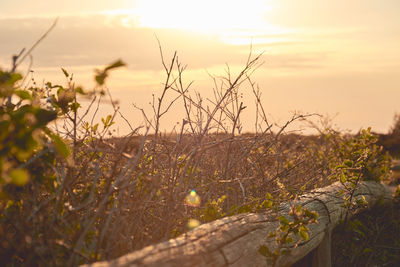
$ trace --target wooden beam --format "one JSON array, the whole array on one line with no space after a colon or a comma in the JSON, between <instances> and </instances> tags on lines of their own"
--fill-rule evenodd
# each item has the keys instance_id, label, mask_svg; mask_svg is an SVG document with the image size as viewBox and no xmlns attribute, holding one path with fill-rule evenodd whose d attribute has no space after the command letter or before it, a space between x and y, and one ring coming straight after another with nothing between
<instances>
[{"instance_id":1,"label":"wooden beam","mask_svg":"<svg viewBox=\"0 0 400 267\"><path fill-rule=\"evenodd\" d=\"M276 243L273 239L267 240L268 234L276 229L279 224L269 212L262 213L246 213L220 219L200 226L174 239L144 248L110 261L99 262L83 266L102 267L155 266L268 266L266 258L258 252L259 246L264 245L272 249L276 248ZM310 225L309 240L300 244L292 249L288 255L281 256L278 261L278 266L290 266L313 251L312 266L330 266L330 234L333 228L341 222L344 218L346 210L343 206L344 202L343 197L337 193L344 187L338 182L326 187L315 190L300 197L297 203L319 213L318 223ZM361 183L354 197L359 200L363 195L370 208L379 201L387 201L392 199L392 193L385 185L374 182L369 181ZM280 206L279 214L289 218L290 205L286 203Z\"/></svg>"}]
</instances>

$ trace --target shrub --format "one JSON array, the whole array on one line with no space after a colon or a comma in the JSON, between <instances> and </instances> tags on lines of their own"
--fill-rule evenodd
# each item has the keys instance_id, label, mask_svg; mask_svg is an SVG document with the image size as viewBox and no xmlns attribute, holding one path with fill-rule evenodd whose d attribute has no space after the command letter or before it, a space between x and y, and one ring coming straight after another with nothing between
<instances>
[{"instance_id":1,"label":"shrub","mask_svg":"<svg viewBox=\"0 0 400 267\"><path fill-rule=\"evenodd\" d=\"M35 85L23 89L20 74L4 71L0 73L0 139L1 203L0 232L4 237L0 245L0 261L8 265L74 265L117 257L150 244L174 237L202 223L238 213L255 212L276 208L282 201L294 201L299 193L333 182L326 177L337 177L353 191L360 179L379 179L387 174L386 161L369 130L363 132L358 136L346 136L330 131L319 136L304 136L286 133L287 127L294 121L304 119L310 116L295 114L283 126L277 127L270 123L265 114L261 99L261 93L249 76L259 65L259 56L249 58L241 72L235 77L227 70L227 77L213 78L218 87L214 89L215 99L205 102L198 92L189 92L190 85L183 82L184 70L175 53L169 66L162 60L166 75L163 91L152 103L153 114L147 114L140 108L144 118L144 126L133 128L131 133L123 137L114 137L111 129L117 115L123 117L114 101L109 97L115 111L97 122L96 114L102 100L108 92L105 86L109 71L124 65L123 61L117 61L94 74L97 85L91 92L77 86L66 69L62 69L67 86L55 85L48 81L43 89ZM282 244L291 239L289 234L297 234L307 239L307 225L316 221L317 215L293 204L293 218L301 216L301 220L288 220L280 217L281 227L275 234ZM242 134L241 116L245 106L240 96L244 86L253 92L256 105L256 134ZM182 103L185 111L180 128L167 135L160 132L161 119L178 103ZM89 100L86 109L82 103L82 99Z\"/></svg>"}]
</instances>

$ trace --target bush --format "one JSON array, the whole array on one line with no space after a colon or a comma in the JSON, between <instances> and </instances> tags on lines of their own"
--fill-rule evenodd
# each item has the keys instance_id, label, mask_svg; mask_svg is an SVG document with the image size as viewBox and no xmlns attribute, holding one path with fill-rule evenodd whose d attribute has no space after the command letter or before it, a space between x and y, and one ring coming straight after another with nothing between
<instances>
[{"instance_id":1,"label":"bush","mask_svg":"<svg viewBox=\"0 0 400 267\"><path fill-rule=\"evenodd\" d=\"M390 152L391 155L397 158L400 158L400 115L396 114L394 117L393 125L392 126L388 133L389 134L380 134L379 137L379 143L383 146L385 150Z\"/></svg>"},{"instance_id":2,"label":"bush","mask_svg":"<svg viewBox=\"0 0 400 267\"><path fill-rule=\"evenodd\" d=\"M215 84L221 85L214 92L215 98L206 104L199 93L190 93L183 81L184 70L175 53L168 67L162 57L166 75L166 81L161 95L153 101L153 114L147 114L141 109L145 122L144 126L134 127L129 135L122 137L113 136L111 128L120 111L113 101L114 112L96 122L96 111L107 92L105 82L110 70L123 66L123 62L117 61L94 74L97 85L91 92L76 86L67 70L61 69L67 81L66 87L48 82L43 89L35 85L25 89L20 82L22 76L13 71L0 73L0 117L0 137L1 203L0 232L4 237L0 245L0 261L8 265L74 265L117 257L150 244L174 237L200 224L229 215L273 209L282 201L294 200L298 194L329 183L338 178L352 191L361 179L379 180L387 174L387 161L375 144L376 138L367 130L356 136L345 136L330 130L318 136L304 136L286 133L287 127L294 121L304 119L310 116L294 114L282 127L273 126L267 119L262 104L260 91L249 76L258 65L259 56L249 59L241 72L235 77L228 72L226 77L214 78ZM241 91L245 85L253 92L256 105L256 133L242 134L241 115L246 107L241 100ZM169 134L161 134L160 122L176 103L182 103L185 113L180 128ZM307 223L314 223L318 216L294 205L293 214L301 214L311 220L280 229L307 237ZM81 103L84 98L90 101L85 110ZM284 225L293 225L289 222L279 218Z\"/></svg>"}]
</instances>

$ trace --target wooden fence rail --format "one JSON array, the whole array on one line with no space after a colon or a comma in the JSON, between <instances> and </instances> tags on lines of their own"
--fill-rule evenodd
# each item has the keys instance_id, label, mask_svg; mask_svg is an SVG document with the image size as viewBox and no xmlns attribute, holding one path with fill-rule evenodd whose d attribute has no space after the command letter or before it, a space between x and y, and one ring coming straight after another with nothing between
<instances>
[{"instance_id":1,"label":"wooden fence rail","mask_svg":"<svg viewBox=\"0 0 400 267\"><path fill-rule=\"evenodd\" d=\"M270 213L246 213L224 218L202 225L174 239L144 248L107 262L99 262L84 266L98 267L147 266L268 266L266 258L258 252L260 246L264 245L272 249L277 247L275 240L266 237L277 228L279 224ZM278 266L290 266L312 252L312 266L331 266L331 260L330 252L331 248L330 236L332 229L344 219L346 210L343 206L345 200L337 193L344 188L340 183L335 183L327 187L318 189L300 197L297 203L319 213L318 224L310 224L309 239L290 250L289 254L281 256L278 260ZM364 196L369 208L381 200L386 201L392 199L392 193L385 185L369 181L362 182L354 195L357 200ZM290 206L286 203L280 206L279 215L289 216Z\"/></svg>"}]
</instances>

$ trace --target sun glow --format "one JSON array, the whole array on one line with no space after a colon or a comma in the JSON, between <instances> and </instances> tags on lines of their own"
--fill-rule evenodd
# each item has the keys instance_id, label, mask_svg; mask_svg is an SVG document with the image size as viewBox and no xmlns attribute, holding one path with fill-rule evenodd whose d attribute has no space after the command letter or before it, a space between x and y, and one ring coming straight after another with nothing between
<instances>
[{"instance_id":1,"label":"sun glow","mask_svg":"<svg viewBox=\"0 0 400 267\"><path fill-rule=\"evenodd\" d=\"M169 28L196 31L207 33L224 33L231 31L249 29L258 29L266 26L265 16L271 9L271 3L267 0L249 0L245 1L241 0L204 0L200 1L196 0L140 0L139 4L135 7L133 11L138 20L137 26L153 28Z\"/></svg>"}]
</instances>

